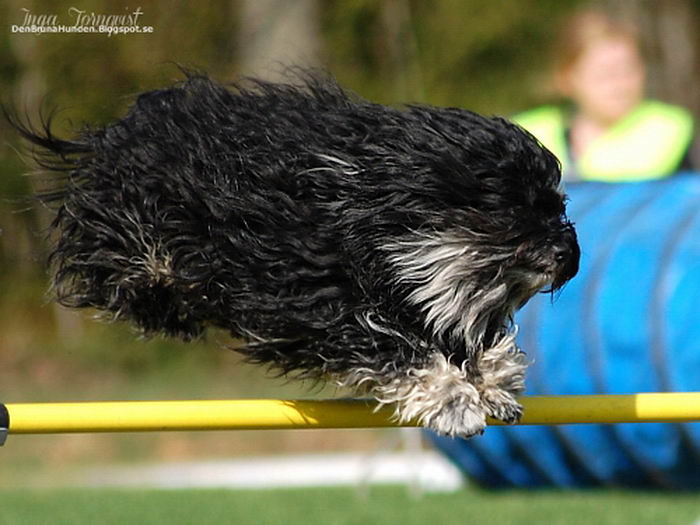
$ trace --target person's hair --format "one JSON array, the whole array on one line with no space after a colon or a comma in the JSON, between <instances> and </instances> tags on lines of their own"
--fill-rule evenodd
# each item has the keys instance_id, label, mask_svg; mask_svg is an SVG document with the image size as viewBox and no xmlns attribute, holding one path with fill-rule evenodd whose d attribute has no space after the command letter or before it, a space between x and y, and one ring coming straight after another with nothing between
<instances>
[{"instance_id":1,"label":"person's hair","mask_svg":"<svg viewBox=\"0 0 700 525\"><path fill-rule=\"evenodd\" d=\"M586 7L578 10L564 20L560 27L557 38L554 44L553 71L555 75L564 73L574 64L591 44L608 39L626 39L642 53L642 47L638 30L634 24L600 7Z\"/></svg>"}]
</instances>

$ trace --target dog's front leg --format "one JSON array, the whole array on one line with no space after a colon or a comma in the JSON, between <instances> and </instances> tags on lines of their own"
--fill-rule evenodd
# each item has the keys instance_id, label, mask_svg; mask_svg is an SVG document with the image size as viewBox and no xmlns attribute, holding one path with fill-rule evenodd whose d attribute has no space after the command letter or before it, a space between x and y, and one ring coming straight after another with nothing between
<instances>
[{"instance_id":1,"label":"dog's front leg","mask_svg":"<svg viewBox=\"0 0 700 525\"><path fill-rule=\"evenodd\" d=\"M516 399L524 390L524 378L527 365L525 354L519 349L515 342L515 333L507 333L490 348L482 352L477 361L478 377L475 384L487 415L508 423L515 423L521 418L523 409Z\"/></svg>"},{"instance_id":2,"label":"dog's front leg","mask_svg":"<svg viewBox=\"0 0 700 525\"><path fill-rule=\"evenodd\" d=\"M424 363L405 368L396 368L388 363L380 369L364 366L360 366L336 378L339 385L350 387L359 392L373 396L382 405L393 405L395 419L400 422L415 421L443 435L468 437L482 433L486 423L486 412L477 387L464 367L456 366L439 351L434 351Z\"/></svg>"},{"instance_id":3,"label":"dog's front leg","mask_svg":"<svg viewBox=\"0 0 700 525\"><path fill-rule=\"evenodd\" d=\"M336 382L341 385L372 396L382 405L393 405L395 418L401 422L415 421L444 435L467 437L482 433L488 416L510 423L518 421L522 414L522 408L516 397L524 391L525 355L515 344L515 333L508 333L489 348L474 355L470 364L466 362L458 363L444 352L429 347L428 343L392 338L394 347L404 345L400 355L415 356L410 362L383 360L369 359L365 362L358 362L346 371L335 375ZM378 353L388 352L389 342L383 340L382 349Z\"/></svg>"}]
</instances>

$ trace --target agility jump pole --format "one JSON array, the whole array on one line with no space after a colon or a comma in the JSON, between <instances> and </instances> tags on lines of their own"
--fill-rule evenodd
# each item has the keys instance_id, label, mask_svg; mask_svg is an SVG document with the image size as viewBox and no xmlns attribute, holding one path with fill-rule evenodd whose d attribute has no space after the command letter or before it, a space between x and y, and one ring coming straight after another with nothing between
<instances>
[{"instance_id":1,"label":"agility jump pole","mask_svg":"<svg viewBox=\"0 0 700 525\"><path fill-rule=\"evenodd\" d=\"M0 444L8 434L32 434L153 431L350 428L418 426L414 421L400 425L392 420L390 406L376 410L376 404L367 400L284 400L265 399L257 400L126 401L110 402L46 403L16 403L0 404ZM624 395L533 396L520 398L526 411L519 425L552 425L590 423L607 423L679 422L700 421L700 392L688 393L644 393ZM489 420L490 425L503 424L495 420Z\"/></svg>"}]
</instances>

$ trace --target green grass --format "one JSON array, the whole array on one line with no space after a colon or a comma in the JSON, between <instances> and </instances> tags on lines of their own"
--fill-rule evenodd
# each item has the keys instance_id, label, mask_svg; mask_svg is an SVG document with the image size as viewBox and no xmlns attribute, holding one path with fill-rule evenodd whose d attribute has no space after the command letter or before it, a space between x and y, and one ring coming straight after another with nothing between
<instances>
[{"instance_id":1,"label":"green grass","mask_svg":"<svg viewBox=\"0 0 700 525\"><path fill-rule=\"evenodd\" d=\"M413 497L404 488L384 487L371 489L366 494L350 489L277 490L271 491L177 490L86 490L70 489L33 491L23 490L0 490L0 525L49 524L53 525L90 523L111 524L187 524L230 523L238 525L295 524L352 525L397 524L406 525L493 524L602 524L690 524L700 517L700 500L696 494L685 494L600 491L489 492L472 489L450 494L428 494L420 498Z\"/></svg>"}]
</instances>

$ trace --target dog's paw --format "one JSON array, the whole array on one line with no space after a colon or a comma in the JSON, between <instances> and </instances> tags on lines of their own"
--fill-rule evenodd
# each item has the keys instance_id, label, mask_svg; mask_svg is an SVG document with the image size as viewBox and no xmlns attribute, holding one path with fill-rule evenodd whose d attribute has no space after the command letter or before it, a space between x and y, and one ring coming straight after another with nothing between
<instances>
[{"instance_id":1,"label":"dog's paw","mask_svg":"<svg viewBox=\"0 0 700 525\"><path fill-rule=\"evenodd\" d=\"M480 398L480 394L465 369L454 365L442 353L436 352L429 363L423 366L388 374L384 371L379 372L368 368L358 368L343 377L337 378L337 383L374 396L381 405L392 405L394 409L394 418L402 423L414 421L443 435L467 437L482 433L486 425L487 412Z\"/></svg>"},{"instance_id":2,"label":"dog's paw","mask_svg":"<svg viewBox=\"0 0 700 525\"><path fill-rule=\"evenodd\" d=\"M489 416L509 424L517 423L521 419L523 412L523 407L511 394L499 389L488 389L481 394L482 401L486 414Z\"/></svg>"},{"instance_id":3,"label":"dog's paw","mask_svg":"<svg viewBox=\"0 0 700 525\"><path fill-rule=\"evenodd\" d=\"M419 419L422 425L433 430L439 434L451 437L459 437L468 438L477 435L483 434L486 424L486 414L481 406L472 404L464 398L456 398L444 404L436 411Z\"/></svg>"},{"instance_id":4,"label":"dog's paw","mask_svg":"<svg viewBox=\"0 0 700 525\"><path fill-rule=\"evenodd\" d=\"M478 362L479 378L475 384L485 411L487 415L507 423L515 423L522 417L523 407L517 401L516 397L524 391L524 377L527 366L525 354L517 346L514 341L515 333L504 336L494 347L485 351L480 357Z\"/></svg>"}]
</instances>

